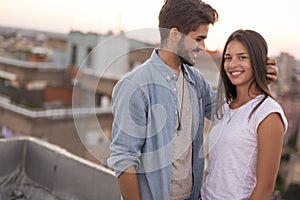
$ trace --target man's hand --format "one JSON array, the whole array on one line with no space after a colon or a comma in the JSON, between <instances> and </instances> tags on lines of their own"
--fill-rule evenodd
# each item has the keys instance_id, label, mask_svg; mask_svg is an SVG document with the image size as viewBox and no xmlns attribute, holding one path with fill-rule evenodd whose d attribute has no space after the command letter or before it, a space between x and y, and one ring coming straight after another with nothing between
<instances>
[{"instance_id":1,"label":"man's hand","mask_svg":"<svg viewBox=\"0 0 300 200\"><path fill-rule=\"evenodd\" d=\"M268 56L267 60L267 64L266 68L267 74L267 83L269 84L276 81L278 78L278 69L277 64L275 59L270 59Z\"/></svg>"},{"instance_id":2,"label":"man's hand","mask_svg":"<svg viewBox=\"0 0 300 200\"><path fill-rule=\"evenodd\" d=\"M139 186L137 175L134 167L132 166L131 166L124 172L119 176L119 182L123 200L139 200L141 199L140 195L140 191Z\"/></svg>"}]
</instances>

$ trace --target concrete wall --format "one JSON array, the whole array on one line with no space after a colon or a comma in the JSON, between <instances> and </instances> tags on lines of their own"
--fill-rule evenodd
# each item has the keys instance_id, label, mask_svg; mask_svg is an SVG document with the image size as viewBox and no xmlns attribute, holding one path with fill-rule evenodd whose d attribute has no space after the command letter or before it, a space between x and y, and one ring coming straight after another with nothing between
<instances>
[{"instance_id":1,"label":"concrete wall","mask_svg":"<svg viewBox=\"0 0 300 200\"><path fill-rule=\"evenodd\" d=\"M64 200L72 199L75 200L94 200L121 199L119 187L117 180L112 171L100 166L87 161L70 153L59 147L35 138L26 137L21 138L7 139L0 139L0 160L5 161L5 164L0 165L0 194L0 198L5 199L3 191L11 190L16 183L19 189L18 192L22 192L26 199L45 199L37 194L40 189L48 191L51 196ZM31 187L30 191L25 188Z\"/></svg>"}]
</instances>

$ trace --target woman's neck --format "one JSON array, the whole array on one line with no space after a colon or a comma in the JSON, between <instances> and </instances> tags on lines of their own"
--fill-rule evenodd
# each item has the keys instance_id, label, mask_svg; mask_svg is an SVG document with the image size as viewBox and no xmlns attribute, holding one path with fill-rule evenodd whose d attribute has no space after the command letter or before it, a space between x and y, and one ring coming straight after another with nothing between
<instances>
[{"instance_id":1,"label":"woman's neck","mask_svg":"<svg viewBox=\"0 0 300 200\"><path fill-rule=\"evenodd\" d=\"M237 97L230 102L230 107L231 109L235 109L240 107L256 97L261 94L262 94L262 90L261 92L256 86L254 86L249 89L247 88L243 88L237 87L236 89L237 93Z\"/></svg>"}]
</instances>

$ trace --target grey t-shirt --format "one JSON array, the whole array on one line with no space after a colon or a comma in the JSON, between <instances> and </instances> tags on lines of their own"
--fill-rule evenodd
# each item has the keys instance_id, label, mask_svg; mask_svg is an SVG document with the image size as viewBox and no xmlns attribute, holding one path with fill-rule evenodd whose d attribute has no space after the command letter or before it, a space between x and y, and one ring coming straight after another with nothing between
<instances>
[{"instance_id":1,"label":"grey t-shirt","mask_svg":"<svg viewBox=\"0 0 300 200\"><path fill-rule=\"evenodd\" d=\"M180 131L180 135L177 134L178 120L174 131L173 147L172 152L173 153L172 168L170 200L180 200L189 198L191 196L192 186L192 138L191 132L192 122L192 111L191 107L190 94L189 90L188 85L181 72L178 77L176 83L178 104L179 120L181 120L181 124L182 130Z\"/></svg>"}]
</instances>

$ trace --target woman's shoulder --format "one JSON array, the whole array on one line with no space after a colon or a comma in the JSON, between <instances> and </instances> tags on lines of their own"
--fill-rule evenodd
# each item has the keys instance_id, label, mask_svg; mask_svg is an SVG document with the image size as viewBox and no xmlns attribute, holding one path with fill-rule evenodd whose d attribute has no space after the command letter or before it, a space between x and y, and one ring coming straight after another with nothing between
<instances>
[{"instance_id":1,"label":"woman's shoulder","mask_svg":"<svg viewBox=\"0 0 300 200\"><path fill-rule=\"evenodd\" d=\"M284 122L285 129L286 131L288 123L283 109L279 102L276 101L276 99L272 99L274 98L268 96L257 110L256 113L256 117L258 122L259 122L266 118L269 114L274 113L278 113L280 116L283 122Z\"/></svg>"},{"instance_id":2,"label":"woman's shoulder","mask_svg":"<svg viewBox=\"0 0 300 200\"><path fill-rule=\"evenodd\" d=\"M278 102L278 101L269 96L268 96L262 104L262 108L271 109L277 109L282 111L283 110L282 107Z\"/></svg>"}]
</instances>

